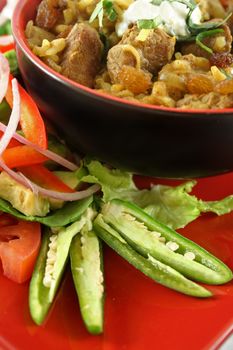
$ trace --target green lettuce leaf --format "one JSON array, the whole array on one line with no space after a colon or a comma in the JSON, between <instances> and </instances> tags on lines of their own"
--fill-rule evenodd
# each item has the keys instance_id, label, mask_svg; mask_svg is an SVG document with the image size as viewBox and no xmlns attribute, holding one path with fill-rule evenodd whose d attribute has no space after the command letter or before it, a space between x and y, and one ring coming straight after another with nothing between
<instances>
[{"instance_id":1,"label":"green lettuce leaf","mask_svg":"<svg viewBox=\"0 0 233 350\"><path fill-rule=\"evenodd\" d=\"M198 199L194 196L189 194L196 183L195 181L190 181L175 187L167 186L163 185L159 185L153 186L150 190L140 191L143 192L143 202L139 196L137 203L140 206L150 215L160 221L164 223L168 226L174 229L185 227L188 223L196 219L201 213L198 203Z\"/></svg>"},{"instance_id":2,"label":"green lettuce leaf","mask_svg":"<svg viewBox=\"0 0 233 350\"><path fill-rule=\"evenodd\" d=\"M97 183L101 185L103 196L103 201L107 202L115 198L123 199L136 204L146 211L150 215L165 224L174 229L182 228L200 216L202 212L212 212L218 215L222 215L230 212L233 208L233 196L229 196L219 201L212 201L206 202L199 199L195 196L190 194L197 181L189 181L175 187L163 185L154 185L151 189L139 190L134 184L132 174L127 172L108 168L97 161L84 162L84 165L88 171L89 175L83 177L82 181L90 183Z\"/></svg>"},{"instance_id":3,"label":"green lettuce leaf","mask_svg":"<svg viewBox=\"0 0 233 350\"><path fill-rule=\"evenodd\" d=\"M233 209L233 195L230 195L218 201L212 201L204 202L200 200L199 203L200 208L201 212L212 212L220 216L221 215L227 214L231 212Z\"/></svg>"},{"instance_id":4,"label":"green lettuce leaf","mask_svg":"<svg viewBox=\"0 0 233 350\"><path fill-rule=\"evenodd\" d=\"M88 163L84 161L84 166L87 168L89 175L82 177L81 181L89 183L96 183L101 185L103 194L103 198L104 202L109 201L114 198L124 198L124 195L129 192L136 192L138 191L133 181L133 177L130 173L122 171L118 169L110 169L103 165L97 161L91 161Z\"/></svg>"}]
</instances>

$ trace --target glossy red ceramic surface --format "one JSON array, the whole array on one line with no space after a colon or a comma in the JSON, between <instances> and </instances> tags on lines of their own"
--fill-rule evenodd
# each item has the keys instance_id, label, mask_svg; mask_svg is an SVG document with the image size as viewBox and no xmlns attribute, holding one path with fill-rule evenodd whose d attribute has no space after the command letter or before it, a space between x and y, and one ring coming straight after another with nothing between
<instances>
[{"instance_id":1,"label":"glossy red ceramic surface","mask_svg":"<svg viewBox=\"0 0 233 350\"><path fill-rule=\"evenodd\" d=\"M222 340L228 335L233 327L233 282L219 287L210 287L215 296L207 300L201 300L179 294L153 282L132 267L109 249L105 249L105 278L106 288L105 325L104 336L92 336L87 333L81 321L78 304L69 271L67 271L65 280L60 291L54 307L46 323L41 327L34 325L30 318L28 308L28 284L18 285L6 279L0 273L0 350L35 350L39 349L74 350L148 350L156 349L163 350L209 350L217 349ZM180 232L202 245L225 262L233 269L233 213L220 217L213 215L204 215L199 219L189 225ZM200 198L207 200L216 200L233 193L233 172L222 176L200 179L195 189L195 194ZM151 178L136 178L139 187L147 187L153 182L161 182Z\"/></svg>"}]
</instances>

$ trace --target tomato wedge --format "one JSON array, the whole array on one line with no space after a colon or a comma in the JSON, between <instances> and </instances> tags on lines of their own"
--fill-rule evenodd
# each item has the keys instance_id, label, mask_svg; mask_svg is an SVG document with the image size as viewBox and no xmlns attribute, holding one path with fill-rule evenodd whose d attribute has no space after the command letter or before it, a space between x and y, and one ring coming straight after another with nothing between
<instances>
[{"instance_id":1,"label":"tomato wedge","mask_svg":"<svg viewBox=\"0 0 233 350\"><path fill-rule=\"evenodd\" d=\"M23 132L26 138L43 149L47 149L47 137L46 132L45 125L37 106L30 95L25 91L21 85L19 85L19 89L21 101L21 109L20 124ZM13 99L11 82L14 76L10 75L9 83L7 92L6 99L12 109L13 103Z\"/></svg>"},{"instance_id":2,"label":"tomato wedge","mask_svg":"<svg viewBox=\"0 0 233 350\"><path fill-rule=\"evenodd\" d=\"M31 276L34 267L35 261L39 251L41 239L41 229L39 223L22 221L18 221L17 223L12 225L0 227L0 258L2 263L3 271L4 275L10 279L18 283L22 283L28 280Z\"/></svg>"},{"instance_id":3,"label":"tomato wedge","mask_svg":"<svg viewBox=\"0 0 233 350\"><path fill-rule=\"evenodd\" d=\"M0 216L0 228L4 227L5 226L14 225L18 223L18 221L15 217L11 215L6 213L2 213Z\"/></svg>"}]
</instances>

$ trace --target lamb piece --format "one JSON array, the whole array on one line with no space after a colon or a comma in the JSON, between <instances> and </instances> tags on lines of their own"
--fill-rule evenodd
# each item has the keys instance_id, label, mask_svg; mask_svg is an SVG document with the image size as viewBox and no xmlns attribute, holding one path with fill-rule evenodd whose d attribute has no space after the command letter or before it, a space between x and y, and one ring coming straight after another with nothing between
<instances>
[{"instance_id":1,"label":"lamb piece","mask_svg":"<svg viewBox=\"0 0 233 350\"><path fill-rule=\"evenodd\" d=\"M38 7L37 12L36 20L35 21L36 25L44 29L48 30L52 29L60 17L62 10L59 5L59 0L42 0Z\"/></svg>"},{"instance_id":2,"label":"lamb piece","mask_svg":"<svg viewBox=\"0 0 233 350\"><path fill-rule=\"evenodd\" d=\"M228 53L231 51L232 41L232 37L230 29L228 25L223 25L217 29L222 29L225 31L222 33L220 33L214 36L211 36L204 39L203 42L205 45L212 49L214 53ZM194 42L192 43L186 43L182 44L181 49L182 54L185 55L190 54L190 53L198 57L204 57L209 58L210 54Z\"/></svg>"},{"instance_id":3,"label":"lamb piece","mask_svg":"<svg viewBox=\"0 0 233 350\"><path fill-rule=\"evenodd\" d=\"M145 68L146 69L153 74L157 72L160 68L170 61L174 53L175 49L175 45L176 39L167 34L164 30L160 29L155 29L150 31L145 41L141 41L137 38L141 30L135 25L134 27L124 33L121 42L123 44L128 44L134 46L139 52L144 62Z\"/></svg>"},{"instance_id":4,"label":"lamb piece","mask_svg":"<svg viewBox=\"0 0 233 350\"><path fill-rule=\"evenodd\" d=\"M137 65L137 61L134 52L130 51L128 47L125 45L117 44L110 49L108 53L107 60L107 66L110 77L112 81L113 82L118 83L119 81L119 74L123 67L126 66L136 67ZM139 61L143 60L142 56Z\"/></svg>"},{"instance_id":5,"label":"lamb piece","mask_svg":"<svg viewBox=\"0 0 233 350\"><path fill-rule=\"evenodd\" d=\"M127 65L139 68L149 73L156 74L160 69L163 66L170 61L174 53L176 38L170 36L164 31L160 29L154 29L149 31L147 37L143 41L138 37L140 30L136 25L125 32L120 42L109 50L107 60L107 66L112 82L117 83L118 81L118 76L123 66Z\"/></svg>"},{"instance_id":6,"label":"lamb piece","mask_svg":"<svg viewBox=\"0 0 233 350\"><path fill-rule=\"evenodd\" d=\"M100 68L101 62L101 58L103 49L103 45L100 39L97 31L88 25L83 23L78 23L80 24L75 24L71 31L66 39L66 45L61 62L62 69L61 73L67 77L81 84L89 87L93 87L95 77L98 72Z\"/></svg>"}]
</instances>

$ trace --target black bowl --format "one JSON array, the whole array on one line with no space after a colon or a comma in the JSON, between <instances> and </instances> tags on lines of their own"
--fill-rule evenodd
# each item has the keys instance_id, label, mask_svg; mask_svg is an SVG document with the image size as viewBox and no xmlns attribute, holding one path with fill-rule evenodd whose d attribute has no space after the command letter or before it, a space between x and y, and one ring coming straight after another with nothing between
<instances>
[{"instance_id":1,"label":"black bowl","mask_svg":"<svg viewBox=\"0 0 233 350\"><path fill-rule=\"evenodd\" d=\"M44 116L54 123L64 136L68 143L81 153L93 156L112 165L135 173L160 177L181 178L206 176L233 170L233 109L215 110L183 110L159 107L148 105L141 105L100 93L76 83L53 71L36 57L27 46L24 31L27 22L35 17L36 9L41 0L20 0L14 13L13 20L13 31L16 42L18 60L23 79L29 91L34 98Z\"/></svg>"}]
</instances>

